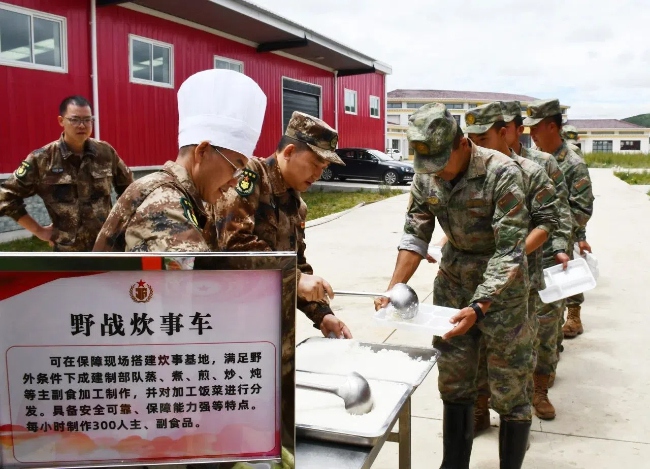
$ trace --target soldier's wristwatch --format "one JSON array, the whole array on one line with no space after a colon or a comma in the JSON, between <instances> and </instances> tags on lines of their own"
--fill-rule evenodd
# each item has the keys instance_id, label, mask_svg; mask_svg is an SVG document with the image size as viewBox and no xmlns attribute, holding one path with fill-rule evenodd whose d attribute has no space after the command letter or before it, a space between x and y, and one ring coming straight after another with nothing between
<instances>
[{"instance_id":1,"label":"soldier's wristwatch","mask_svg":"<svg viewBox=\"0 0 650 469\"><path fill-rule=\"evenodd\" d=\"M482 321L485 317L485 315L482 310L479 304L475 302L474 302L469 305L474 311L476 315L476 323L478 323Z\"/></svg>"}]
</instances>

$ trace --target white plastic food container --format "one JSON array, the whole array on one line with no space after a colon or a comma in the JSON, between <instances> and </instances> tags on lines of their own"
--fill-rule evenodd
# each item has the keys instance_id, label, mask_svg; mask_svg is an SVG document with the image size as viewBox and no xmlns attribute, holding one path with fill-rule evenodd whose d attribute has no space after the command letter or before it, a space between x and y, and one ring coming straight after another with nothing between
<instances>
[{"instance_id":1,"label":"white plastic food container","mask_svg":"<svg viewBox=\"0 0 650 469\"><path fill-rule=\"evenodd\" d=\"M380 309L374 314L373 318L376 324L383 327L389 327L416 332L423 332L441 337L456 326L450 323L449 319L458 313L458 309L426 304L420 304L418 314L412 319L408 320L402 319L394 313L394 309L389 307Z\"/></svg>"},{"instance_id":2,"label":"white plastic food container","mask_svg":"<svg viewBox=\"0 0 650 469\"><path fill-rule=\"evenodd\" d=\"M563 270L563 266L560 264L543 270L546 288L538 292L541 298L544 303L551 303L595 288L596 282L586 261L582 257L568 262L567 270Z\"/></svg>"},{"instance_id":3,"label":"white plastic food container","mask_svg":"<svg viewBox=\"0 0 650 469\"><path fill-rule=\"evenodd\" d=\"M599 276L599 272L598 261L596 257L591 253L586 251L584 255L580 255L580 249L577 243L574 246L574 259L583 258L585 259L590 270L595 280L598 280Z\"/></svg>"},{"instance_id":4,"label":"white plastic food container","mask_svg":"<svg viewBox=\"0 0 650 469\"><path fill-rule=\"evenodd\" d=\"M442 258L442 249L440 246L431 244L433 245L429 245L427 253L436 260L437 263L440 263Z\"/></svg>"}]
</instances>

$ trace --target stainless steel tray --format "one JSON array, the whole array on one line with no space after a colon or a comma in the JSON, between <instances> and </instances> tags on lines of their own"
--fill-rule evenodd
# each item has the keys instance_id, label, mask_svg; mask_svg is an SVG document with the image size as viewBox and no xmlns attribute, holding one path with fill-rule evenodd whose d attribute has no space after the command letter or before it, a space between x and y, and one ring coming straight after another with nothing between
<instances>
[{"instance_id":1,"label":"stainless steel tray","mask_svg":"<svg viewBox=\"0 0 650 469\"><path fill-rule=\"evenodd\" d=\"M368 446L375 446L386 435L390 432L397 421L402 408L413 392L413 387L406 383L398 383L405 386L404 391L395 405L392 411L381 427L373 431L357 431L349 433L344 433L340 430L324 426L308 425L296 423L296 435L317 440L353 445ZM370 382L374 381L379 382L389 380L381 380L371 379Z\"/></svg>"},{"instance_id":2,"label":"stainless steel tray","mask_svg":"<svg viewBox=\"0 0 650 469\"><path fill-rule=\"evenodd\" d=\"M440 355L438 350L433 348L417 347L379 343L375 343L359 342L359 345L366 346L375 351L379 351L384 349L401 351L407 354L412 358L416 359L419 358L423 361L427 362L429 365L418 378L415 383L406 383L415 390L419 387L436 363ZM299 343L297 346L298 347L312 340L343 340L341 339L327 339L319 337L311 337ZM389 377L383 378L371 378L378 380L400 382L404 381L393 380ZM310 370L303 370L297 367L297 371L314 372Z\"/></svg>"}]
</instances>

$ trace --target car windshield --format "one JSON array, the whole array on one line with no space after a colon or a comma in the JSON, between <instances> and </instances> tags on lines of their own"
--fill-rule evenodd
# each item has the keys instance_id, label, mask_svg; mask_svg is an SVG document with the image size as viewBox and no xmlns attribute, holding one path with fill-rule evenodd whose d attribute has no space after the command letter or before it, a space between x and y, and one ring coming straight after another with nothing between
<instances>
[{"instance_id":1,"label":"car windshield","mask_svg":"<svg viewBox=\"0 0 650 469\"><path fill-rule=\"evenodd\" d=\"M394 159L382 152L377 150L371 149L368 150L368 152L382 161L394 161Z\"/></svg>"}]
</instances>

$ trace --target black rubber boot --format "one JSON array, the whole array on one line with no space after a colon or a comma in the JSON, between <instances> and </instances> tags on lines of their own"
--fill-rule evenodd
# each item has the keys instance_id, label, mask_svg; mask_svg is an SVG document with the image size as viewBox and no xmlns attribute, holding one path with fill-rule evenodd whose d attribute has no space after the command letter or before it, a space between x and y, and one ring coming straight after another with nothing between
<instances>
[{"instance_id":1,"label":"black rubber boot","mask_svg":"<svg viewBox=\"0 0 650 469\"><path fill-rule=\"evenodd\" d=\"M473 404L453 404L444 402L443 415L443 459L440 469L469 469L469 465L473 441L473 433L474 417Z\"/></svg>"},{"instance_id":2,"label":"black rubber boot","mask_svg":"<svg viewBox=\"0 0 650 469\"><path fill-rule=\"evenodd\" d=\"M499 445L500 469L519 469L522 467L528 444L531 422L517 421L507 421L502 419L500 422Z\"/></svg>"}]
</instances>

